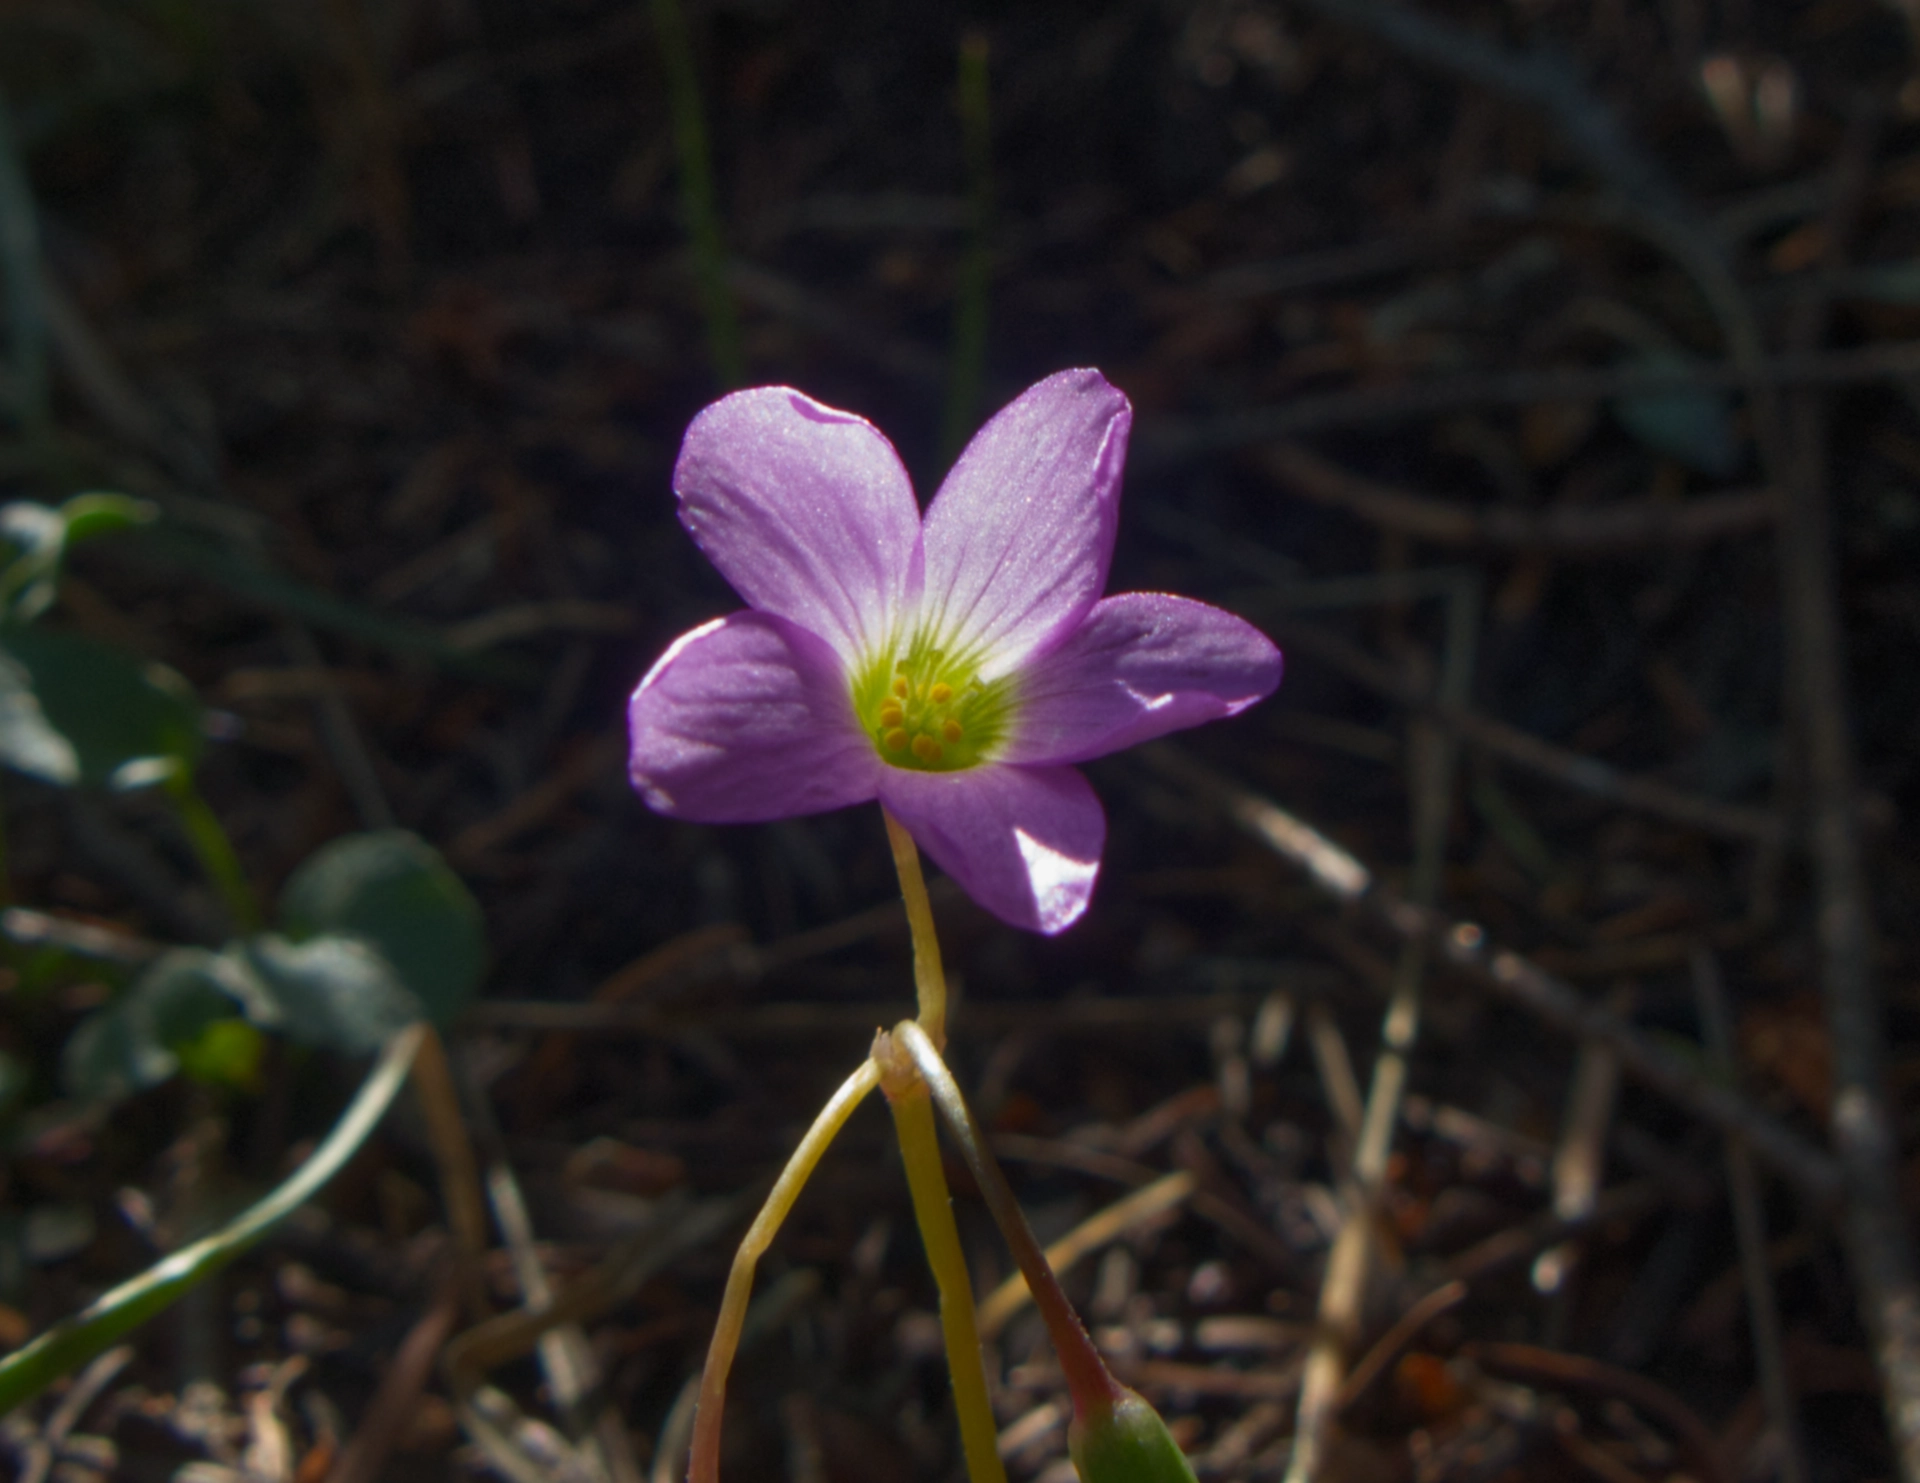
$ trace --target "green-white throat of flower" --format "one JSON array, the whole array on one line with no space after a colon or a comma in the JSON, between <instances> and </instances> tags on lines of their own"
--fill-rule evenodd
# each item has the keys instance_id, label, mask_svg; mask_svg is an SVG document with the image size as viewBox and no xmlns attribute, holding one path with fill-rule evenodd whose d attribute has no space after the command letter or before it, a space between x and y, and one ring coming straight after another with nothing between
<instances>
[{"instance_id":1,"label":"green-white throat of flower","mask_svg":"<svg viewBox=\"0 0 1920 1483\"><path fill-rule=\"evenodd\" d=\"M903 644L889 645L856 672L851 688L855 712L883 761L899 768L930 772L965 770L989 759L1008 733L1015 701L1015 686L1011 676L984 682L979 676L979 655L945 644L924 631Z\"/></svg>"}]
</instances>

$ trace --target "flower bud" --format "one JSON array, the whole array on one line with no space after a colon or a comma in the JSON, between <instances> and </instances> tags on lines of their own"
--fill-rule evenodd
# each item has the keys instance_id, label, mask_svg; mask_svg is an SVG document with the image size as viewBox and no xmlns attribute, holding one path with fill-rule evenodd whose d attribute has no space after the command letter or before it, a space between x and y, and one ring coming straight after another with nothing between
<instances>
[{"instance_id":1,"label":"flower bud","mask_svg":"<svg viewBox=\"0 0 1920 1483\"><path fill-rule=\"evenodd\" d=\"M1082 1483L1195 1483L1195 1473L1159 1415L1144 1398L1127 1389L1109 1410L1091 1417L1077 1414L1069 1432L1069 1452Z\"/></svg>"}]
</instances>

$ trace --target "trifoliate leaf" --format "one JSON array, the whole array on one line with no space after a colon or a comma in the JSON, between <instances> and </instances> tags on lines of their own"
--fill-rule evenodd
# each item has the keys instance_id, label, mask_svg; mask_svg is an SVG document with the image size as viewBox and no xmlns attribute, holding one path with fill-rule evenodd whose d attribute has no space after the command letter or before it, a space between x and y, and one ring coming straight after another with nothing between
<instances>
[{"instance_id":1,"label":"trifoliate leaf","mask_svg":"<svg viewBox=\"0 0 1920 1483\"><path fill-rule=\"evenodd\" d=\"M95 491L74 496L62 504L60 511L66 526L66 545L68 549L97 537L153 523L159 518L159 508L151 502L108 491Z\"/></svg>"},{"instance_id":2,"label":"trifoliate leaf","mask_svg":"<svg viewBox=\"0 0 1920 1483\"><path fill-rule=\"evenodd\" d=\"M49 782L123 788L149 785L179 769L190 769L200 753L203 739L201 711L185 681L170 669L82 636L37 627L0 632L0 761Z\"/></svg>"},{"instance_id":3,"label":"trifoliate leaf","mask_svg":"<svg viewBox=\"0 0 1920 1483\"><path fill-rule=\"evenodd\" d=\"M439 1026L450 1022L476 993L486 968L485 922L476 900L435 849L410 832L391 830L347 836L331 842L301 864L281 894L281 922L296 940L318 933L352 933L374 943Z\"/></svg>"},{"instance_id":4,"label":"trifoliate leaf","mask_svg":"<svg viewBox=\"0 0 1920 1483\"><path fill-rule=\"evenodd\" d=\"M237 997L225 978L220 957L203 948L174 948L162 954L142 972L120 1002L127 1008L136 1008L150 1020L157 1040L171 1050L196 1039L210 1022L238 1014Z\"/></svg>"},{"instance_id":5,"label":"trifoliate leaf","mask_svg":"<svg viewBox=\"0 0 1920 1483\"><path fill-rule=\"evenodd\" d=\"M424 1017L420 1002L378 948L367 939L333 932L298 943L277 934L262 934L230 944L222 955L223 977L241 992L249 1020L297 1042L361 1055L377 1051L394 1033Z\"/></svg>"},{"instance_id":6,"label":"trifoliate leaf","mask_svg":"<svg viewBox=\"0 0 1920 1483\"><path fill-rule=\"evenodd\" d=\"M127 1012L123 1005L115 1004L91 1014L73 1029L62 1052L62 1082L71 1095L87 1100L118 1101L169 1079L178 1070L178 1059L157 1041L150 1019Z\"/></svg>"},{"instance_id":7,"label":"trifoliate leaf","mask_svg":"<svg viewBox=\"0 0 1920 1483\"><path fill-rule=\"evenodd\" d=\"M172 949L150 964L118 1000L84 1019L69 1038L62 1059L63 1081L73 1095L89 1099L118 1100L165 1081L181 1069L182 1053L203 1043L212 1025L237 1019L237 1001L220 958L202 948Z\"/></svg>"},{"instance_id":8,"label":"trifoliate leaf","mask_svg":"<svg viewBox=\"0 0 1920 1483\"><path fill-rule=\"evenodd\" d=\"M192 1081L209 1086L222 1086L250 1092L259 1091L261 1083L260 1070L265 1044L262 1032L244 1018L232 1016L211 1021L195 1039L174 1048L181 1072Z\"/></svg>"},{"instance_id":9,"label":"trifoliate leaf","mask_svg":"<svg viewBox=\"0 0 1920 1483\"><path fill-rule=\"evenodd\" d=\"M57 509L25 500L0 506L0 595L0 623L22 624L39 616L54 600L65 552L80 541L152 521L158 513L152 504L114 493L100 492L74 496Z\"/></svg>"}]
</instances>

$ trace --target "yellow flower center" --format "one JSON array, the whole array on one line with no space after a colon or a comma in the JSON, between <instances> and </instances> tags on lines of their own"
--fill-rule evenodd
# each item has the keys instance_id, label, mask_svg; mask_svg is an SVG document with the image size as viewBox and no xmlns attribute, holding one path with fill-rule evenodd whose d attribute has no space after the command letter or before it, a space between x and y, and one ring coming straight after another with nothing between
<instances>
[{"instance_id":1,"label":"yellow flower center","mask_svg":"<svg viewBox=\"0 0 1920 1483\"><path fill-rule=\"evenodd\" d=\"M900 651L879 655L862 669L852 685L855 710L883 760L894 766L918 771L943 772L961 770L981 763L1006 733L1012 698L1011 680L981 681L971 656L951 652L920 636Z\"/></svg>"}]
</instances>

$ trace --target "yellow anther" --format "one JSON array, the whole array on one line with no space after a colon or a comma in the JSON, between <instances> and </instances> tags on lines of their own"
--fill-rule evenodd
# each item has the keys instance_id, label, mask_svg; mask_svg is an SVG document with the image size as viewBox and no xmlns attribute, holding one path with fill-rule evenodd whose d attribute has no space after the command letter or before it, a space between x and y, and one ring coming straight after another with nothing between
<instances>
[{"instance_id":1,"label":"yellow anther","mask_svg":"<svg viewBox=\"0 0 1920 1483\"><path fill-rule=\"evenodd\" d=\"M997 757L1017 700L1009 681L981 681L976 671L977 655L938 643L931 632L908 632L896 637L890 650L876 654L850 677L854 716L880 759L889 767L936 772L968 770Z\"/></svg>"}]
</instances>

